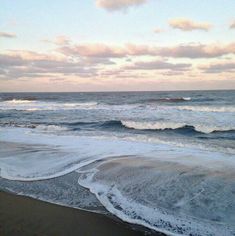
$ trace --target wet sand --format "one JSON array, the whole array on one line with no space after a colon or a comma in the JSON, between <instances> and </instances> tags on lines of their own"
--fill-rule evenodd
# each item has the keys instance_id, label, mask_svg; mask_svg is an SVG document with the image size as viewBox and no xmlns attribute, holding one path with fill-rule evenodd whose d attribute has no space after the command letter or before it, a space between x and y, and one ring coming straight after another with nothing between
<instances>
[{"instance_id":1,"label":"wet sand","mask_svg":"<svg viewBox=\"0 0 235 236\"><path fill-rule=\"evenodd\" d=\"M76 235L87 236L138 236L148 235L163 236L163 234L146 232L142 229L138 230L131 227L132 225L123 222L117 219L113 219L107 216L95 213L88 212L81 210L65 207L40 201L27 197L14 195L0 191L0 235L3 236L63 236L72 236Z\"/></svg>"}]
</instances>

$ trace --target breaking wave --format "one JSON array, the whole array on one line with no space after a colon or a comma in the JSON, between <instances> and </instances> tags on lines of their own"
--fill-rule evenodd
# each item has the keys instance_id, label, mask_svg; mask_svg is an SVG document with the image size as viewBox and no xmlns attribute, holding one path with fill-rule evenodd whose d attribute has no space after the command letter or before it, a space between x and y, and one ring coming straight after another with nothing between
<instances>
[{"instance_id":1,"label":"breaking wave","mask_svg":"<svg viewBox=\"0 0 235 236\"><path fill-rule=\"evenodd\" d=\"M183 123L163 122L149 122L141 121L143 122L135 121L121 121L122 125L123 125L128 128L132 129L141 130L155 130L180 129L186 128L187 129L192 129L199 132L204 133L222 132L227 131L234 131L235 129L235 127L231 127L223 126L225 127L214 126L198 125L194 125Z\"/></svg>"},{"instance_id":2,"label":"breaking wave","mask_svg":"<svg viewBox=\"0 0 235 236\"><path fill-rule=\"evenodd\" d=\"M211 126L199 124L192 124L172 122L160 121L137 121L115 120L110 121L88 122L67 122L42 124L38 123L14 123L12 122L0 123L1 126L9 127L34 128L38 129L42 131L74 131L82 129L91 128L106 130L130 129L134 130L153 131L162 131L173 130L178 131L176 130L188 132L189 131L193 132L197 132L207 134L219 132L231 132L235 131L235 126Z\"/></svg>"}]
</instances>

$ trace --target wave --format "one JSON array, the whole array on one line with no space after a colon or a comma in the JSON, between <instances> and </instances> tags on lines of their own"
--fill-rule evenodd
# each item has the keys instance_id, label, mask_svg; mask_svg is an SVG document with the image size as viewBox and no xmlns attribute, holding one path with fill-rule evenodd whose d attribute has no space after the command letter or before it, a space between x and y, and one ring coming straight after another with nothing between
<instances>
[{"instance_id":1,"label":"wave","mask_svg":"<svg viewBox=\"0 0 235 236\"><path fill-rule=\"evenodd\" d=\"M222 107L216 106L177 106L179 107L175 107L179 110L193 111L200 112L235 112L235 107L233 106L220 106Z\"/></svg>"},{"instance_id":2,"label":"wave","mask_svg":"<svg viewBox=\"0 0 235 236\"><path fill-rule=\"evenodd\" d=\"M34 100L14 99L13 100L5 101L1 101L0 104L0 109L3 110L11 110L28 111L32 111L30 112L37 111L64 110L83 109L90 109L94 108L99 104L96 102L78 102L70 103L54 102L50 102L35 100Z\"/></svg>"},{"instance_id":3,"label":"wave","mask_svg":"<svg viewBox=\"0 0 235 236\"><path fill-rule=\"evenodd\" d=\"M235 129L235 127L228 127L210 126L198 124L197 125L193 125L184 123L163 122L158 122L140 121L142 122L136 121L121 121L121 124L127 128L139 130L167 130L169 129L173 130L180 129L192 129L198 132L204 133L209 134L207 133L219 132L234 131Z\"/></svg>"},{"instance_id":4,"label":"wave","mask_svg":"<svg viewBox=\"0 0 235 236\"><path fill-rule=\"evenodd\" d=\"M204 133L206 134L218 132L226 132L235 131L235 127L229 126L211 126L199 124L193 124L195 125L184 123L176 123L172 122L156 121L152 122L148 121L133 121L115 120L111 120L111 121L89 122L80 122L70 123L69 126L92 126L97 128L114 129L126 128L128 129L152 131L157 130L161 131L168 130L188 130L196 132Z\"/></svg>"},{"instance_id":5,"label":"wave","mask_svg":"<svg viewBox=\"0 0 235 236\"><path fill-rule=\"evenodd\" d=\"M192 124L172 122L160 121L138 121L116 120L109 120L111 121L83 122L72 122L50 123L24 123L4 122L0 122L0 126L11 127L32 128L32 129L36 128L42 131L52 132L59 131L75 131L88 128L111 130L125 129L129 129L147 131L162 131L173 130L177 131L178 130L196 132L207 134L213 133L226 132L231 132L235 131L235 127L231 126L209 126L205 124Z\"/></svg>"},{"instance_id":6,"label":"wave","mask_svg":"<svg viewBox=\"0 0 235 236\"><path fill-rule=\"evenodd\" d=\"M1 97L0 100L5 101L34 101L38 100L36 97L32 96L24 96L20 98L9 96L5 97Z\"/></svg>"},{"instance_id":7,"label":"wave","mask_svg":"<svg viewBox=\"0 0 235 236\"><path fill-rule=\"evenodd\" d=\"M11 100L7 100L6 102L10 104L22 104L31 103L35 101L36 100L26 99L13 99Z\"/></svg>"},{"instance_id":8,"label":"wave","mask_svg":"<svg viewBox=\"0 0 235 236\"><path fill-rule=\"evenodd\" d=\"M177 97L173 98L167 97L165 98L161 98L153 99L143 100L142 102L146 103L147 101L147 103L162 102L181 102L190 101L193 99L190 97Z\"/></svg>"}]
</instances>

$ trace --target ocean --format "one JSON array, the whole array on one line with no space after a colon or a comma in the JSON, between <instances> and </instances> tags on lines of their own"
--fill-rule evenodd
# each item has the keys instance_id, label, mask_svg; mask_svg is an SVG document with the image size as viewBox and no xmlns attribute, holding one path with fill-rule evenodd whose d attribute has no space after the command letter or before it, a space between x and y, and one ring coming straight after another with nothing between
<instances>
[{"instance_id":1,"label":"ocean","mask_svg":"<svg viewBox=\"0 0 235 236\"><path fill-rule=\"evenodd\" d=\"M0 189L58 204L98 212L102 214L112 214L127 222L141 225L171 235L235 235L235 91L224 91L185 91L163 92L116 92L82 93L0 93Z\"/></svg>"}]
</instances>

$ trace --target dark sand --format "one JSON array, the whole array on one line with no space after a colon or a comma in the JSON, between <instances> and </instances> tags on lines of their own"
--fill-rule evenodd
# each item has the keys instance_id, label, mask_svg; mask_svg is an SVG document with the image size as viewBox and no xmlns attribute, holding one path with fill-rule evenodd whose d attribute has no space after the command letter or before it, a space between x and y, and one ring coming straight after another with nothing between
<instances>
[{"instance_id":1,"label":"dark sand","mask_svg":"<svg viewBox=\"0 0 235 236\"><path fill-rule=\"evenodd\" d=\"M119 221L103 215L66 207L40 201L30 198L11 194L0 191L0 236L63 236L72 236L76 235L87 236L137 236L148 235L163 236L163 234L153 233L149 234L141 230L133 230L129 224Z\"/></svg>"}]
</instances>

